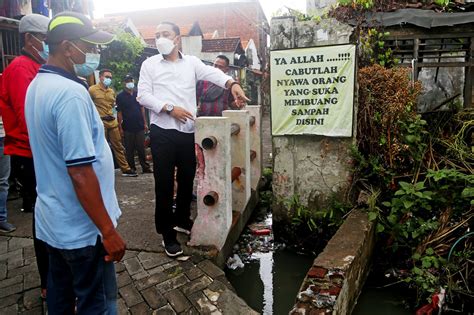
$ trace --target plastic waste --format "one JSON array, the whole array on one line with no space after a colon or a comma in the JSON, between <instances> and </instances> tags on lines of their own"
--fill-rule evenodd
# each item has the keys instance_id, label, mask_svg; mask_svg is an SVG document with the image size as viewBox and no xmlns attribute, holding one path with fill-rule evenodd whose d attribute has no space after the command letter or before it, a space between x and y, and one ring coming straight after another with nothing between
<instances>
[{"instance_id":1,"label":"plastic waste","mask_svg":"<svg viewBox=\"0 0 474 315\"><path fill-rule=\"evenodd\" d=\"M229 269L234 270L238 268L243 268L244 266L244 264L240 258L237 254L234 254L234 255L228 258L226 265Z\"/></svg>"},{"instance_id":2,"label":"plastic waste","mask_svg":"<svg viewBox=\"0 0 474 315\"><path fill-rule=\"evenodd\" d=\"M271 231L270 229L260 229L258 230L252 230L252 234L257 235L270 235Z\"/></svg>"}]
</instances>

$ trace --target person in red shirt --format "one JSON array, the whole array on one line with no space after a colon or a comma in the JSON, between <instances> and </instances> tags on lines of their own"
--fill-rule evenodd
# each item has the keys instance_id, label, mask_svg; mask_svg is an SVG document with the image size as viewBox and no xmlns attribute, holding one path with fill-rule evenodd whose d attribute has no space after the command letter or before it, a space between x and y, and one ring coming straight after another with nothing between
<instances>
[{"instance_id":1,"label":"person in red shirt","mask_svg":"<svg viewBox=\"0 0 474 315\"><path fill-rule=\"evenodd\" d=\"M21 56L14 59L3 72L0 89L0 109L2 114L5 132L4 153L11 156L12 170L16 175L21 186L21 194L23 199L22 208L24 212L33 212L36 199L36 181L33 160L24 113L26 92L28 87L38 72L41 65L46 62L48 49L45 40L49 22L49 18L38 14L31 14L23 17L19 23L20 41L22 48ZM33 232L36 257L41 280L42 297L45 297L48 268L48 255L45 243L35 237L34 216L33 214Z\"/></svg>"}]
</instances>

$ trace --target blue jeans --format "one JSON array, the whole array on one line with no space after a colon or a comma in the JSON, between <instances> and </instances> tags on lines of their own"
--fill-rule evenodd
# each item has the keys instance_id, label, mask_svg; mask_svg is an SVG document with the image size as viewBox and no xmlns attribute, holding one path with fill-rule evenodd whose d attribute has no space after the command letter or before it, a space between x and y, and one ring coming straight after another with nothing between
<instances>
[{"instance_id":1,"label":"blue jeans","mask_svg":"<svg viewBox=\"0 0 474 315\"><path fill-rule=\"evenodd\" d=\"M77 314L94 314L117 315L117 287L114 263L110 262L105 262L104 257L106 253L99 236L95 246L88 246L83 248L70 250L57 249L48 245L49 259L49 266L47 300L48 312L51 315L62 314L74 314L74 309L77 304Z\"/></svg>"},{"instance_id":2,"label":"blue jeans","mask_svg":"<svg viewBox=\"0 0 474 315\"><path fill-rule=\"evenodd\" d=\"M3 136L0 140L0 222L7 222L7 202L9 185L8 180L10 173L10 156L4 155L4 139Z\"/></svg>"}]
</instances>

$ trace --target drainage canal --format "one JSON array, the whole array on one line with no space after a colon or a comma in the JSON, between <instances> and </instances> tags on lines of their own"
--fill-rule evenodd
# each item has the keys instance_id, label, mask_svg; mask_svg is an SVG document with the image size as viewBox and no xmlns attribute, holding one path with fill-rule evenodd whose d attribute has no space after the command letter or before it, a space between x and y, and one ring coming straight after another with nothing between
<instances>
[{"instance_id":1,"label":"drainage canal","mask_svg":"<svg viewBox=\"0 0 474 315\"><path fill-rule=\"evenodd\" d=\"M236 290L238 295L245 300L250 307L262 314L287 314L293 307L301 284L315 257L299 254L274 241L272 227L272 214L264 211L259 213L250 223L244 231L234 249L233 256L227 261L226 276Z\"/></svg>"}]
</instances>

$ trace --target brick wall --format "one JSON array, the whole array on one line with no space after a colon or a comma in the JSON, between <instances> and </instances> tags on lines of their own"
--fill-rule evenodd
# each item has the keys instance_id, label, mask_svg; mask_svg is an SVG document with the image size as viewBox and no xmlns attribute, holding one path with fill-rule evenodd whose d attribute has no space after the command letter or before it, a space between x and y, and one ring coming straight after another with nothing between
<instances>
[{"instance_id":1,"label":"brick wall","mask_svg":"<svg viewBox=\"0 0 474 315\"><path fill-rule=\"evenodd\" d=\"M329 242L323 252L316 258L303 283L296 299L296 304L289 314L339 314L343 315L351 314L368 273L375 240L374 223L368 221L367 213L360 210L354 210Z\"/></svg>"}]
</instances>

